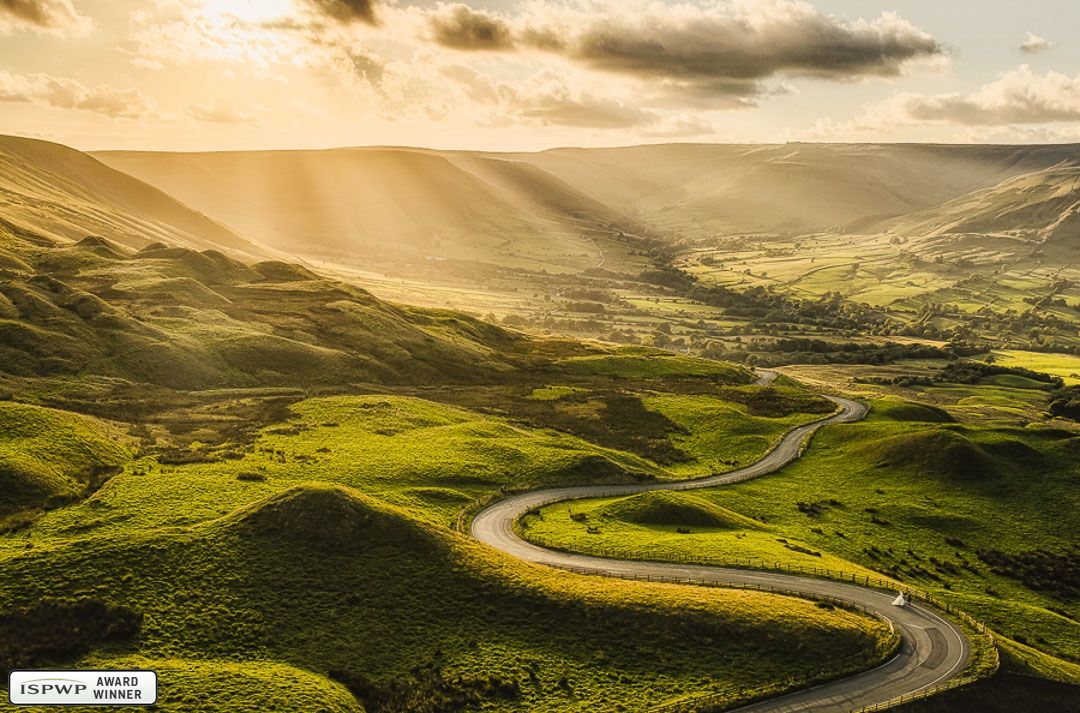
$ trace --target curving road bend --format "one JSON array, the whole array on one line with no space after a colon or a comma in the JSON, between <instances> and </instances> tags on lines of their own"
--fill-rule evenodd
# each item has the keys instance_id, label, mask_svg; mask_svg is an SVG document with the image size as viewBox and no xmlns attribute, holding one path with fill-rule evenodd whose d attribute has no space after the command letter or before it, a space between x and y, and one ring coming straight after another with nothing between
<instances>
[{"instance_id":1,"label":"curving road bend","mask_svg":"<svg viewBox=\"0 0 1080 713\"><path fill-rule=\"evenodd\" d=\"M797 459L807 438L822 426L858 421L866 416L867 406L848 399L827 396L840 407L834 415L792 430L762 459L749 466L727 473L694 480L612 486L585 486L550 489L514 495L491 505L476 516L470 529L475 538L521 560L591 574L629 578L686 579L726 585L771 588L839 599L875 612L890 621L902 640L899 653L885 664L859 674L740 708L743 713L778 713L792 711L851 711L910 695L943 683L963 672L970 657L970 644L964 633L951 622L924 607L912 604L902 608L892 606L893 594L851 584L795 575L698 565L610 559L553 551L530 543L517 536L512 527L517 518L533 508L558 501L629 495L654 490L687 490L730 484L766 475ZM764 372L758 382L766 385L775 379L775 373Z\"/></svg>"}]
</instances>

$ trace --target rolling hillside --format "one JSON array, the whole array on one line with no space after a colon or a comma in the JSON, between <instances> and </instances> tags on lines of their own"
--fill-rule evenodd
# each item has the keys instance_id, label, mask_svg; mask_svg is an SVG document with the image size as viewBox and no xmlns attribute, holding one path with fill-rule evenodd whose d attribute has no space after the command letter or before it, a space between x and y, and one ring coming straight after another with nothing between
<instances>
[{"instance_id":1,"label":"rolling hillside","mask_svg":"<svg viewBox=\"0 0 1080 713\"><path fill-rule=\"evenodd\" d=\"M0 136L0 224L8 231L34 241L77 241L91 235L104 236L129 247L140 248L157 241L199 249L214 248L248 258L269 255L268 251L214 220L184 205L165 193L128 175L110 168L86 154L64 146L37 140Z\"/></svg>"},{"instance_id":2,"label":"rolling hillside","mask_svg":"<svg viewBox=\"0 0 1080 713\"><path fill-rule=\"evenodd\" d=\"M748 146L673 144L604 149L558 149L536 153L499 154L382 148L279 152L188 154L102 153L100 160L158 186L221 221L268 245L309 257L323 268L360 280L384 298L506 315L534 328L648 344L666 341L654 331L677 315L683 324L675 333L690 342L728 337L706 319L730 320L734 311L695 304L681 278L649 270L679 268L703 284L752 296L756 288L798 299L823 300L834 293L888 311L889 333L949 340L972 328L1001 347L1073 349L1077 344L1069 322L1075 318L1078 197L1072 188L1080 167L1079 146L785 144ZM983 323L971 315L990 308Z\"/></svg>"},{"instance_id":3,"label":"rolling hillside","mask_svg":"<svg viewBox=\"0 0 1080 713\"><path fill-rule=\"evenodd\" d=\"M288 384L339 384L363 381L418 383L437 378L466 379L506 368L501 349L512 350L519 337L460 315L395 307L378 300L362 289L324 279L300 267L272 261L247 265L216 251L200 251L154 243L136 252L101 238L86 238L74 244L32 245L0 229L0 245L19 257L0 284L0 376L28 379L46 376L94 375L183 389Z\"/></svg>"},{"instance_id":4,"label":"rolling hillside","mask_svg":"<svg viewBox=\"0 0 1080 713\"><path fill-rule=\"evenodd\" d=\"M431 250L443 241L464 250L494 236L537 235L542 229L631 225L637 218L663 231L681 231L694 238L736 232L808 232L856 221L917 212L1021 174L1080 161L1080 149L1074 146L1017 147L1005 146L848 145L798 144L749 146L674 144L608 149L559 149L538 153L496 154L440 152L417 149L344 149L325 151L190 154L110 152L96 155L105 163L158 186L212 216L275 247L322 252L389 242Z\"/></svg>"},{"instance_id":5,"label":"rolling hillside","mask_svg":"<svg viewBox=\"0 0 1080 713\"><path fill-rule=\"evenodd\" d=\"M89 376L181 389L379 382L421 383L435 379L473 379L510 368L505 358L523 338L457 314L397 307L381 301L360 288L329 280L297 265L268 259L265 251L238 234L154 188L106 166L84 153L45 142L0 138L0 179L5 203L0 204L0 383L18 392L27 382L45 377L82 378ZM413 209L401 205L401 216Z\"/></svg>"},{"instance_id":6,"label":"rolling hillside","mask_svg":"<svg viewBox=\"0 0 1080 713\"><path fill-rule=\"evenodd\" d=\"M582 254L595 251L588 233L596 233L623 220L617 212L579 192L574 186L524 162L477 154L455 154L406 149L365 148L340 150L185 154L103 153L98 158L112 166L148 181L244 233L278 249L306 255L344 259L465 260L526 265L564 271L580 268Z\"/></svg>"},{"instance_id":7,"label":"rolling hillside","mask_svg":"<svg viewBox=\"0 0 1080 713\"><path fill-rule=\"evenodd\" d=\"M897 234L933 236L944 234L990 234L1005 235L1060 243L1080 235L1080 167L1069 164L1023 174L989 187L948 201L932 209L912 214L884 225L886 229Z\"/></svg>"}]
</instances>

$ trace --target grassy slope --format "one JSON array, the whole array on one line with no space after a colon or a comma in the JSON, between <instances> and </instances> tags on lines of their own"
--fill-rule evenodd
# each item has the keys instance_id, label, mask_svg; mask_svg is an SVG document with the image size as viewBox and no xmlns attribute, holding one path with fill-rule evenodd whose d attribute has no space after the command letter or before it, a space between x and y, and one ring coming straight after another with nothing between
<instances>
[{"instance_id":1,"label":"grassy slope","mask_svg":"<svg viewBox=\"0 0 1080 713\"><path fill-rule=\"evenodd\" d=\"M1067 384L1080 384L1080 357L1063 354L1047 354L1014 350L994 351L995 363L1005 366L1014 367L1021 367L1062 377Z\"/></svg>"},{"instance_id":2,"label":"grassy slope","mask_svg":"<svg viewBox=\"0 0 1080 713\"><path fill-rule=\"evenodd\" d=\"M211 247L251 257L266 255L266 251L220 224L157 189L126 174L108 167L89 155L61 145L21 137L0 136L0 187L6 195L1 220L18 231L61 240L79 240L89 235L106 235L128 246L142 247L156 240L205 249Z\"/></svg>"},{"instance_id":3,"label":"grassy slope","mask_svg":"<svg viewBox=\"0 0 1080 713\"><path fill-rule=\"evenodd\" d=\"M364 707L344 686L325 677L296 667L268 661L246 662L197 658L148 658L137 655L117 653L89 655L79 663L87 667L117 670L134 669L155 670L158 674L158 704L154 710L195 710L208 713L292 713L299 710L323 713L364 713ZM71 707L64 709L74 713L101 711L101 707ZM19 710L49 712L57 708L27 707Z\"/></svg>"},{"instance_id":4,"label":"grassy slope","mask_svg":"<svg viewBox=\"0 0 1080 713\"><path fill-rule=\"evenodd\" d=\"M89 488L95 487L115 469L131 458L130 440L118 426L92 418L26 404L0 403L0 487L4 491L0 503L0 518L19 509L37 507L48 503L54 506L76 499Z\"/></svg>"},{"instance_id":5,"label":"grassy slope","mask_svg":"<svg viewBox=\"0 0 1080 713\"><path fill-rule=\"evenodd\" d=\"M700 395L657 395L643 399L647 407L662 414L683 428L684 433L673 436L674 444L692 458L688 463L672 465L669 471L680 477L690 477L725 471L753 462L775 445L785 433L795 427L822 417L821 412L831 408L829 403L816 404L806 411L793 411L784 415L762 415L754 413L753 400L749 405L714 396ZM803 396L801 392L778 390L783 394L794 394L797 398Z\"/></svg>"},{"instance_id":6,"label":"grassy slope","mask_svg":"<svg viewBox=\"0 0 1080 713\"><path fill-rule=\"evenodd\" d=\"M868 422L822 432L806 456L777 475L709 492L706 496L716 505L766 521L767 535L757 529L739 532L694 530L690 535L677 535L675 525L641 527L603 518L604 501L571 508L589 517L587 522L572 522L566 505L554 506L528 520L528 533L568 548L587 549L615 548L653 558L693 558L716 561L734 557L752 557L848 571L852 566L873 568L919 586L931 588L1007 635L1022 638L1037 648L1067 658L1080 658L1080 632L1074 604L1032 589L994 571L977 557L976 550L997 549L1013 554L1041 548L1064 556L1080 537L1076 528L1075 439L1067 432L934 423L941 415L924 407L898 407L888 401ZM789 550L791 543L823 554L820 559ZM807 513L799 509L798 502L818 506ZM601 531L596 535L584 533L589 523ZM910 421L913 414L932 421ZM845 567L836 557L854 564Z\"/></svg>"},{"instance_id":7,"label":"grassy slope","mask_svg":"<svg viewBox=\"0 0 1080 713\"><path fill-rule=\"evenodd\" d=\"M586 459L605 459L632 472L653 473L656 467L632 456L599 448L570 435L520 428L505 421L414 398L367 396L311 399L294 406L298 419L266 429L242 459L181 466L161 465L149 460L133 464L124 478L115 478L89 503L50 514L36 524L34 532L46 538L77 530L101 539L131 531L183 526L220 516L248 502L293 484L310 480L341 483L409 509L413 517L446 525L465 504L504 485L549 484L580 477L575 466ZM127 510L125 519L100 516L114 509ZM130 501L146 503L133 511L125 507Z\"/></svg>"},{"instance_id":8,"label":"grassy slope","mask_svg":"<svg viewBox=\"0 0 1080 713\"><path fill-rule=\"evenodd\" d=\"M195 688L169 708L190 709L220 672L213 662L197 667L190 660L231 660L245 668L236 675L265 676L258 661L274 661L323 674L339 668L383 686L392 680L413 681L410 669L432 663L482 689L492 676L519 685L518 701L492 698L491 706L593 710L622 702L629 710L688 691L711 690L737 697L748 688L805 681L803 651L834 651L839 670L871 661L883 632L878 624L841 612L829 612L804 602L752 594L588 580L510 562L439 525L469 497L505 482L559 477L566 464L599 450L569 436L536 432L419 400L376 396L301 402L298 422L268 429L244 460L163 468L136 462L85 503L46 514L32 528L1 538L5 571L17 573L0 584L0 600L8 608L48 597L66 599L95 595L146 614L137 654L149 661L178 661ZM366 494L312 482L323 478L363 489ZM121 646L94 656L130 656L135 653ZM236 479L244 472L267 480Z\"/></svg>"},{"instance_id":9,"label":"grassy slope","mask_svg":"<svg viewBox=\"0 0 1080 713\"><path fill-rule=\"evenodd\" d=\"M101 240L88 239L75 245L34 246L0 228L0 243L16 249L27 265L0 283L1 373L26 378L94 374L178 389L204 389L230 386L343 384L359 381L424 383L449 379L472 381L507 369L506 355L525 342L507 332L455 313L397 307L380 301L360 289L325 280L300 267L271 262L246 265L218 253L155 246L133 253Z\"/></svg>"},{"instance_id":10,"label":"grassy slope","mask_svg":"<svg viewBox=\"0 0 1080 713\"><path fill-rule=\"evenodd\" d=\"M453 266L438 263L464 261L555 272L577 272L602 260L592 239L613 223L632 222L570 186L523 162L424 150L363 148L312 152L298 151L183 154L99 153L101 161L151 183L263 243L294 254L328 257L343 262L369 263L373 259L397 258L440 271Z\"/></svg>"}]
</instances>

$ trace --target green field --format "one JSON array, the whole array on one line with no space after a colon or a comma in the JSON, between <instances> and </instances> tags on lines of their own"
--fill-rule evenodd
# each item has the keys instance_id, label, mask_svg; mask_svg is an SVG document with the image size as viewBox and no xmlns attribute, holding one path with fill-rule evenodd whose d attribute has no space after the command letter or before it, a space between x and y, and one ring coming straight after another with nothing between
<instances>
[{"instance_id":1,"label":"green field","mask_svg":"<svg viewBox=\"0 0 1080 713\"><path fill-rule=\"evenodd\" d=\"M993 352L994 363L1006 366L1012 366L1021 367L1061 377L1069 385L1080 383L1080 356L1060 354L1028 352L1016 350L1000 350Z\"/></svg>"},{"instance_id":2,"label":"green field","mask_svg":"<svg viewBox=\"0 0 1080 713\"><path fill-rule=\"evenodd\" d=\"M726 399L706 395L654 396L644 398L644 406L667 417L682 428L682 432L672 437L675 446L690 456L690 462L671 465L669 472L680 477L691 477L726 471L754 462L778 442L785 433L795 427L830 414L834 406L829 402L807 399L805 393L772 389L746 395L745 403L734 402L730 391ZM805 409L787 411L792 408Z\"/></svg>"},{"instance_id":3,"label":"green field","mask_svg":"<svg viewBox=\"0 0 1080 713\"><path fill-rule=\"evenodd\" d=\"M767 566L773 563L844 573L874 571L933 592L993 626L999 633L1065 660L1080 658L1080 632L1075 605L1075 544L1080 537L1074 514L1080 506L1075 489L1075 461L1078 438L1072 431L979 426L943 422L941 410L891 401L879 402L869 422L825 430L802 459L778 473L751 482L678 496L687 499L684 508L661 508L665 515L645 520L625 517L626 499L556 504L524 518L520 529L526 536L563 549L646 558ZM710 525L700 514L714 507L733 514L728 522Z\"/></svg>"},{"instance_id":4,"label":"green field","mask_svg":"<svg viewBox=\"0 0 1080 713\"><path fill-rule=\"evenodd\" d=\"M132 457L134 441L117 425L70 413L23 404L0 402L0 479L3 483L4 497L0 501L0 520L18 510L46 506L55 507L76 499L84 493L97 487Z\"/></svg>"},{"instance_id":5,"label":"green field","mask_svg":"<svg viewBox=\"0 0 1080 713\"><path fill-rule=\"evenodd\" d=\"M366 396L313 399L294 405L295 419L265 428L244 455L215 462L164 466L147 459L134 460L85 501L52 511L0 537L0 558L7 576L0 585L0 607L9 617L0 629L0 651L10 664L31 665L66 656L69 663L139 664L170 672L163 694L164 709L288 710L325 696L330 710L357 710L337 679L373 711L415 710L434 701L471 700L490 710L636 708L688 693L715 693L737 702L749 690L776 690L867 666L888 651L889 633L877 621L797 600L761 594L593 580L508 561L445 527L470 501L505 486L555 484L577 476L573 464L596 457L645 473L656 468L640 458L596 447L572 436L532 429L416 398ZM140 623L137 637L71 628L69 608L100 601L119 623L134 615ZM829 651L832 667L806 667L804 651ZM212 699L210 691L223 682L237 686L232 699ZM55 647L38 648L43 626ZM297 684L261 686L284 677ZM40 610L45 599L57 610Z\"/></svg>"},{"instance_id":6,"label":"green field","mask_svg":"<svg viewBox=\"0 0 1080 713\"><path fill-rule=\"evenodd\" d=\"M1046 374L1080 384L1073 149L1008 147L682 146L511 154L374 149L274 154L111 155L198 202L196 211L72 148L0 136L0 633L2 667L149 667L161 673L161 711L464 713L468 711L635 711L706 695L726 708L877 666L895 650L898 638L880 620L830 604L757 592L592 578L519 562L471 539L469 520L487 504L521 490L588 484L660 483L730 472L760 459L789 431L835 412L829 393L861 398L874 406L866 422L825 429L782 471L735 486L554 504L520 518L518 532L547 546L607 556L766 568L919 587L992 627L1003 664L997 675L908 710L1072 710L1080 677L1080 431L1068 393ZM780 378L763 385L752 367L782 369ZM252 192L243 165L257 168L264 192ZM761 209L781 181L788 199ZM301 266L280 261L279 253L312 258ZM994 656L980 646L977 669Z\"/></svg>"}]
</instances>

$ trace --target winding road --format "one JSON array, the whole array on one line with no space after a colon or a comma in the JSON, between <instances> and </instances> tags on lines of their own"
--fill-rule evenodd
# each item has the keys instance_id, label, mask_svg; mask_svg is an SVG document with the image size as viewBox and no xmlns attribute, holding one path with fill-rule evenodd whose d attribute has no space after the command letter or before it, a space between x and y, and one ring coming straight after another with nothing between
<instances>
[{"instance_id":1,"label":"winding road","mask_svg":"<svg viewBox=\"0 0 1080 713\"><path fill-rule=\"evenodd\" d=\"M775 448L754 464L731 472L705 478L673 482L556 488L514 495L491 505L476 516L470 529L475 538L521 560L589 574L627 578L682 579L726 585L802 592L809 596L835 598L863 608L887 619L901 636L900 653L882 665L859 674L740 708L743 713L776 713L792 711L826 711L847 712L882 703L945 683L965 669L971 653L969 640L956 625L922 605L892 606L894 594L843 582L778 573L708 566L602 558L549 550L527 542L514 533L514 520L535 507L559 501L628 495L655 490L689 490L735 483L769 474L798 458L808 437L822 426L860 421L869 409L864 405L848 399L829 396L840 408L834 415L797 428L785 435ZM768 384L775 378L775 373L765 371L757 383Z\"/></svg>"}]
</instances>

